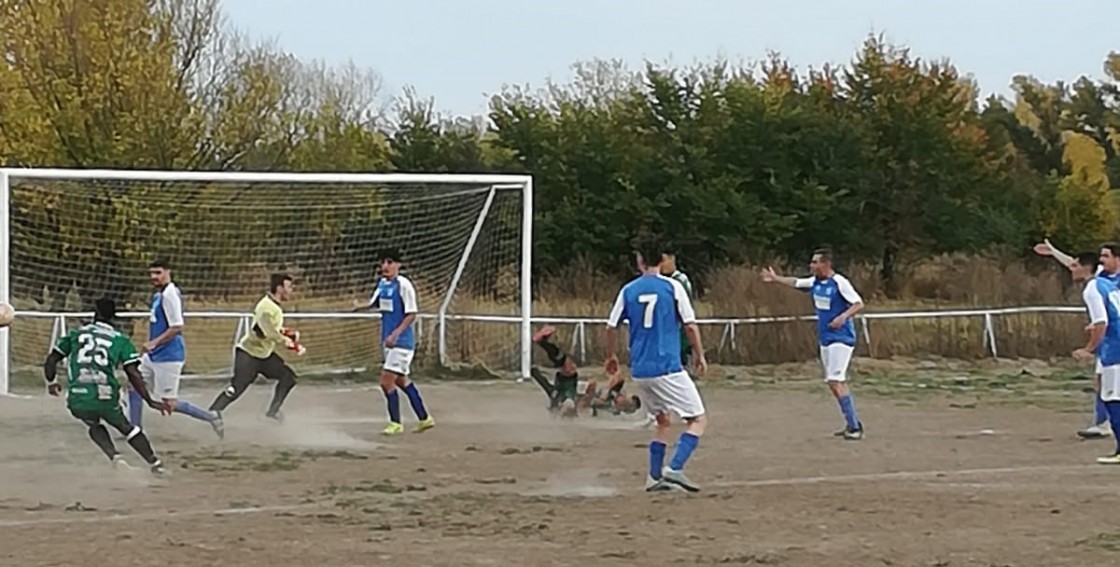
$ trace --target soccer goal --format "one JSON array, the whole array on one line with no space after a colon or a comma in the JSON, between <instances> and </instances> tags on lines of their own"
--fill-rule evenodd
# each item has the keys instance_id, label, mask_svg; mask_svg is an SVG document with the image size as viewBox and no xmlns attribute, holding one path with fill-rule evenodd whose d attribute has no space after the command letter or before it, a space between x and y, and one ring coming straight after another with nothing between
<instances>
[{"instance_id":1,"label":"soccer goal","mask_svg":"<svg viewBox=\"0 0 1120 567\"><path fill-rule=\"evenodd\" d=\"M8 393L12 379L38 378L42 361L56 336L90 318L94 298L115 297L122 312L121 327L139 344L148 339L149 302L153 290L147 265L156 257L168 260L184 298L187 376L227 376L234 342L249 329L249 311L266 290L269 273L283 271L295 276L296 295L285 307L287 325L299 329L308 353L294 362L303 376L374 373L379 362L377 313L352 313L356 303L366 303L376 284L379 249L388 245L400 249L404 257L402 273L413 281L419 295L418 342L414 369L480 364L521 377L527 376L531 358L532 178L528 176L436 174L235 173L110 170L0 169L0 299L16 307L16 323L0 332L0 393Z\"/></svg>"}]
</instances>

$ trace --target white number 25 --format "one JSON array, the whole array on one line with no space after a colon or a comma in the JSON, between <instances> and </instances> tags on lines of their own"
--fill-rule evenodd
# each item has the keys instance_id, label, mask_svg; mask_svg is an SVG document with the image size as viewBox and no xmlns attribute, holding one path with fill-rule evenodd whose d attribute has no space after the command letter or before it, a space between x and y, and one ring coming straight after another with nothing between
<instances>
[{"instance_id":1,"label":"white number 25","mask_svg":"<svg viewBox=\"0 0 1120 567\"><path fill-rule=\"evenodd\" d=\"M83 334L78 336L79 350L76 358L79 364L90 364L91 362L99 366L108 366L108 350L113 345L110 340L90 334Z\"/></svg>"},{"instance_id":2,"label":"white number 25","mask_svg":"<svg viewBox=\"0 0 1120 567\"><path fill-rule=\"evenodd\" d=\"M642 321L643 327L647 329L652 328L653 324L655 308L658 298L657 294L643 294L638 296L638 302L644 305L643 322Z\"/></svg>"}]
</instances>

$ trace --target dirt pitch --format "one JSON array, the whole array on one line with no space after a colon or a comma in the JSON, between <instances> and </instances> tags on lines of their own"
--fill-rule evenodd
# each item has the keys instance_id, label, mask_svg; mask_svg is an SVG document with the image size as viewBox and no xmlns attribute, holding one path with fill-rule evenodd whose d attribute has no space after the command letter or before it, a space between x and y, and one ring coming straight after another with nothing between
<instances>
[{"instance_id":1,"label":"dirt pitch","mask_svg":"<svg viewBox=\"0 0 1120 567\"><path fill-rule=\"evenodd\" d=\"M300 386L289 399L287 424L276 428L257 419L271 391L260 383L228 412L228 440L219 444L206 426L182 416L163 418L147 413L148 432L174 474L165 480L111 471L58 399L0 399L0 566L100 566L307 566L644 565L921 566L1040 566L1120 564L1120 527L1108 522L1120 502L1120 469L1093 465L1094 458L1111 450L1112 441L1078 442L1072 434L1086 415L1013 403L1017 396L990 398L943 394L890 397L868 391L856 401L870 433L862 443L843 442L831 436L841 417L821 386L805 382L763 388L704 387L713 422L688 470L704 489L699 495L643 493L648 433L634 429L634 419L606 417L564 423L547 418L543 396L530 384L422 384L439 426L425 434L379 439L384 413L381 394L364 385ZM185 397L204 404L220 385L186 389ZM1088 397L1076 390L1064 395L1083 408Z\"/></svg>"}]
</instances>

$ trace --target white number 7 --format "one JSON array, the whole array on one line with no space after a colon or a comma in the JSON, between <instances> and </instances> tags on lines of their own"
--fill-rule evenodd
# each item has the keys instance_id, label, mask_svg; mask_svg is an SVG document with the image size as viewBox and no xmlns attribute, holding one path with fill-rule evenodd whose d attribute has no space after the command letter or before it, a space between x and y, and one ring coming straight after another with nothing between
<instances>
[{"instance_id":1,"label":"white number 7","mask_svg":"<svg viewBox=\"0 0 1120 567\"><path fill-rule=\"evenodd\" d=\"M647 329L652 328L655 308L658 298L657 294L643 294L638 296L638 302L644 304L643 327Z\"/></svg>"}]
</instances>

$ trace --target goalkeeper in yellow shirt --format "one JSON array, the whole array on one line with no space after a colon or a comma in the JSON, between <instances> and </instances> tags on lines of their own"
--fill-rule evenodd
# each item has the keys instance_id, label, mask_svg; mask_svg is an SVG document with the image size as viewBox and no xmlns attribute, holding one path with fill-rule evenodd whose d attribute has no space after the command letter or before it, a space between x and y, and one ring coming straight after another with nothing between
<instances>
[{"instance_id":1,"label":"goalkeeper in yellow shirt","mask_svg":"<svg viewBox=\"0 0 1120 567\"><path fill-rule=\"evenodd\" d=\"M250 386L259 374L276 382L274 395L265 416L278 421L283 420L280 410L288 394L296 384L296 373L274 350L278 347L283 347L302 355L305 351L298 341L298 333L285 329L282 304L290 299L293 293L293 279L289 274L275 273L270 278L269 292L254 307L251 330L238 343L235 350L233 375L230 386L216 397L209 409L219 415Z\"/></svg>"}]
</instances>

